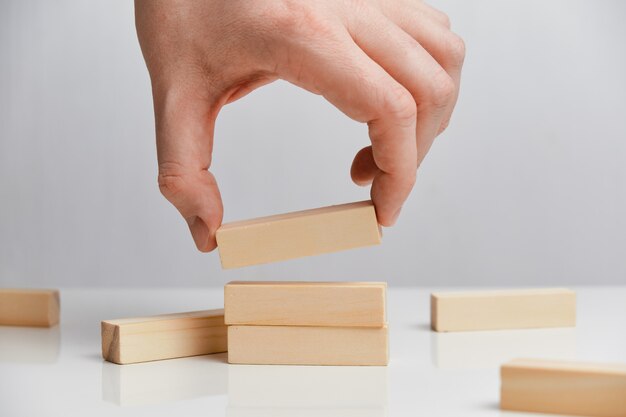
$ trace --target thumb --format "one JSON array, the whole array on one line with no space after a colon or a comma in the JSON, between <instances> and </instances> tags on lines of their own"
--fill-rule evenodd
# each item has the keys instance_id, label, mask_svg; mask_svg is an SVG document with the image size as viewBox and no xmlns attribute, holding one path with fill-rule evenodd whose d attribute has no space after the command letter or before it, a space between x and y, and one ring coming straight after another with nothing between
<instances>
[{"instance_id":1,"label":"thumb","mask_svg":"<svg viewBox=\"0 0 626 417\"><path fill-rule=\"evenodd\" d=\"M161 194L176 207L188 224L196 246L201 252L209 252L217 247L215 233L222 221L223 209L221 197L215 178L209 171L211 160L215 120L220 106L212 104L208 97L199 96L198 89L187 91L183 88L178 87L160 91L153 91L155 110L158 162L159 167L158 182Z\"/></svg>"}]
</instances>

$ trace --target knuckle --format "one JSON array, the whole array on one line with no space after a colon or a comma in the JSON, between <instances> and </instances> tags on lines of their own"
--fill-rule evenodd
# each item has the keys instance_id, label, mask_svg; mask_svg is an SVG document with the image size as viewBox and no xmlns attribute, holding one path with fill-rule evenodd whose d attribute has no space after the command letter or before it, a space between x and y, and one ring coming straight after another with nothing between
<instances>
[{"instance_id":1,"label":"knuckle","mask_svg":"<svg viewBox=\"0 0 626 417\"><path fill-rule=\"evenodd\" d=\"M433 105L438 108L447 106L454 98L456 91L456 87L454 82L450 76L442 69L437 74L433 76L429 89L427 100Z\"/></svg>"},{"instance_id":2,"label":"knuckle","mask_svg":"<svg viewBox=\"0 0 626 417\"><path fill-rule=\"evenodd\" d=\"M398 85L384 90L381 107L381 112L388 117L401 122L412 123L415 121L417 112L417 107L413 97L402 85Z\"/></svg>"},{"instance_id":3,"label":"knuckle","mask_svg":"<svg viewBox=\"0 0 626 417\"><path fill-rule=\"evenodd\" d=\"M274 3L268 10L264 17L271 25L273 30L280 34L288 37L307 29L307 28L320 26L317 18L314 12L305 2L290 0L284 0Z\"/></svg>"},{"instance_id":4,"label":"knuckle","mask_svg":"<svg viewBox=\"0 0 626 417\"><path fill-rule=\"evenodd\" d=\"M370 1L364 0L351 0L349 3L350 9L355 15L359 15L360 14L365 10L369 10L372 5Z\"/></svg>"},{"instance_id":5,"label":"knuckle","mask_svg":"<svg viewBox=\"0 0 626 417\"><path fill-rule=\"evenodd\" d=\"M448 28L452 27L451 26L451 21L449 16L445 13L441 11L437 11L437 14L438 18L443 25Z\"/></svg>"},{"instance_id":6,"label":"knuckle","mask_svg":"<svg viewBox=\"0 0 626 417\"><path fill-rule=\"evenodd\" d=\"M184 175L181 168L178 164L166 162L159 164L158 182L159 190L166 199L173 201L185 190L185 182Z\"/></svg>"},{"instance_id":7,"label":"knuckle","mask_svg":"<svg viewBox=\"0 0 626 417\"><path fill-rule=\"evenodd\" d=\"M279 6L277 5L272 11L271 21L273 25L276 29L290 33L298 26L299 16L296 12L295 7L284 3Z\"/></svg>"},{"instance_id":8,"label":"knuckle","mask_svg":"<svg viewBox=\"0 0 626 417\"><path fill-rule=\"evenodd\" d=\"M466 48L464 40L459 36L453 33L449 38L447 42L448 55L453 63L458 66L461 66L465 58Z\"/></svg>"}]
</instances>

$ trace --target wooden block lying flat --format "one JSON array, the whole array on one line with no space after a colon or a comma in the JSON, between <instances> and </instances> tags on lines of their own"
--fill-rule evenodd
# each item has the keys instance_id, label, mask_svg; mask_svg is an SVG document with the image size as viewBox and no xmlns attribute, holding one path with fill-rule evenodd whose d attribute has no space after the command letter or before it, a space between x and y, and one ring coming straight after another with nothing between
<instances>
[{"instance_id":1,"label":"wooden block lying flat","mask_svg":"<svg viewBox=\"0 0 626 417\"><path fill-rule=\"evenodd\" d=\"M506 410L600 417L626 417L626 364L615 365L568 362L555 362L538 360L520 359L504 364L501 369L501 409Z\"/></svg>"},{"instance_id":2,"label":"wooden block lying flat","mask_svg":"<svg viewBox=\"0 0 626 417\"><path fill-rule=\"evenodd\" d=\"M524 290L482 291L435 293L431 294L431 325L433 330L441 332L450 331L490 330L507 329L558 327L570 327L576 325L576 295L574 291L563 289L532 289Z\"/></svg>"},{"instance_id":3,"label":"wooden block lying flat","mask_svg":"<svg viewBox=\"0 0 626 417\"><path fill-rule=\"evenodd\" d=\"M225 307L225 324L230 325L285 325L308 326L357 326L380 327L386 323L386 283L382 282L243 282L235 281L226 285L224 297Z\"/></svg>"},{"instance_id":4,"label":"wooden block lying flat","mask_svg":"<svg viewBox=\"0 0 626 417\"><path fill-rule=\"evenodd\" d=\"M364 201L253 219L225 224L217 230L216 238L223 268L235 268L345 250L360 247L380 244L381 233L372 201Z\"/></svg>"},{"instance_id":5,"label":"wooden block lying flat","mask_svg":"<svg viewBox=\"0 0 626 417\"><path fill-rule=\"evenodd\" d=\"M288 365L360 365L385 366L388 362L388 332L386 326L378 328L352 327L311 327L283 326L228 326L228 361L232 364L265 364Z\"/></svg>"},{"instance_id":6,"label":"wooden block lying flat","mask_svg":"<svg viewBox=\"0 0 626 417\"><path fill-rule=\"evenodd\" d=\"M60 299L58 290L39 289L37 290L31 289L0 289L0 325L47 327L55 325L59 322L60 312Z\"/></svg>"},{"instance_id":7,"label":"wooden block lying flat","mask_svg":"<svg viewBox=\"0 0 626 417\"><path fill-rule=\"evenodd\" d=\"M102 355L105 360L119 364L125 364L226 352L227 347L226 338L227 331L224 322L223 309L171 314L141 318L135 318L103 321L101 325L102 337Z\"/></svg>"}]
</instances>

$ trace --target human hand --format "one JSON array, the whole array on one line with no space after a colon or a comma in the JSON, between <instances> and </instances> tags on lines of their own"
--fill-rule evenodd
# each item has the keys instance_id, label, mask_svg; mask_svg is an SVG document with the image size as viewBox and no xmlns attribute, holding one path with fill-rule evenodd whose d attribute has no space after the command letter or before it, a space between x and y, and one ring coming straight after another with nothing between
<instances>
[{"instance_id":1,"label":"human hand","mask_svg":"<svg viewBox=\"0 0 626 417\"><path fill-rule=\"evenodd\" d=\"M457 98L464 53L464 42L450 31L448 16L417 0L136 0L136 26L143 54L151 77L155 113L159 171L158 181L161 192L180 212L187 222L199 251L210 251L216 247L215 233L222 220L223 209L217 182L209 171L216 117L223 106L242 97L256 88L281 78L325 98L352 119L368 124L371 145L358 152L352 164L351 177L357 185L371 185L371 197L375 205L379 223L384 226L393 225L415 182L416 171L436 136L446 128Z\"/></svg>"}]
</instances>

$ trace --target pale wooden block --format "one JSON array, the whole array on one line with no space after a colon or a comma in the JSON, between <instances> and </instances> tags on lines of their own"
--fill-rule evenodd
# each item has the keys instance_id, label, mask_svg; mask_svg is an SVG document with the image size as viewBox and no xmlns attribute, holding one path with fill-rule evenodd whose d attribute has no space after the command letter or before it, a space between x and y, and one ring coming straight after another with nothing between
<instances>
[{"instance_id":1,"label":"pale wooden block","mask_svg":"<svg viewBox=\"0 0 626 417\"><path fill-rule=\"evenodd\" d=\"M105 360L119 364L125 364L226 352L227 346L226 339L227 331L224 322L223 309L161 315L157 316L103 321L101 325L102 337L102 355Z\"/></svg>"},{"instance_id":2,"label":"pale wooden block","mask_svg":"<svg viewBox=\"0 0 626 417\"><path fill-rule=\"evenodd\" d=\"M268 326L237 326L228 326L228 362L234 364L265 364L288 365L361 365L384 366L388 364L388 332L386 326L378 328L354 327Z\"/></svg>"},{"instance_id":3,"label":"pale wooden block","mask_svg":"<svg viewBox=\"0 0 626 417\"><path fill-rule=\"evenodd\" d=\"M55 325L59 322L60 312L60 299L58 290L48 289L0 289L0 325L44 327L49 327Z\"/></svg>"},{"instance_id":4,"label":"pale wooden block","mask_svg":"<svg viewBox=\"0 0 626 417\"><path fill-rule=\"evenodd\" d=\"M561 362L525 359L518 359L505 364L501 367L501 408L505 410L600 417L626 417L626 364L599 364L575 362Z\"/></svg>"},{"instance_id":5,"label":"pale wooden block","mask_svg":"<svg viewBox=\"0 0 626 417\"><path fill-rule=\"evenodd\" d=\"M355 326L382 327L386 322L386 283L382 282L246 282L237 281L226 284L224 292L225 320L226 325L275 325L316 326Z\"/></svg>"},{"instance_id":6,"label":"pale wooden block","mask_svg":"<svg viewBox=\"0 0 626 417\"><path fill-rule=\"evenodd\" d=\"M522 290L448 292L432 293L431 298L431 325L433 330L441 332L451 331L490 330L532 328L559 327L571 327L576 325L576 295L574 291L566 289L530 289Z\"/></svg>"},{"instance_id":7,"label":"pale wooden block","mask_svg":"<svg viewBox=\"0 0 626 417\"><path fill-rule=\"evenodd\" d=\"M381 230L378 224L374 207L372 201L363 201L253 219L224 224L217 230L216 237L222 265L225 269L279 261L379 244L381 240Z\"/></svg>"}]
</instances>

